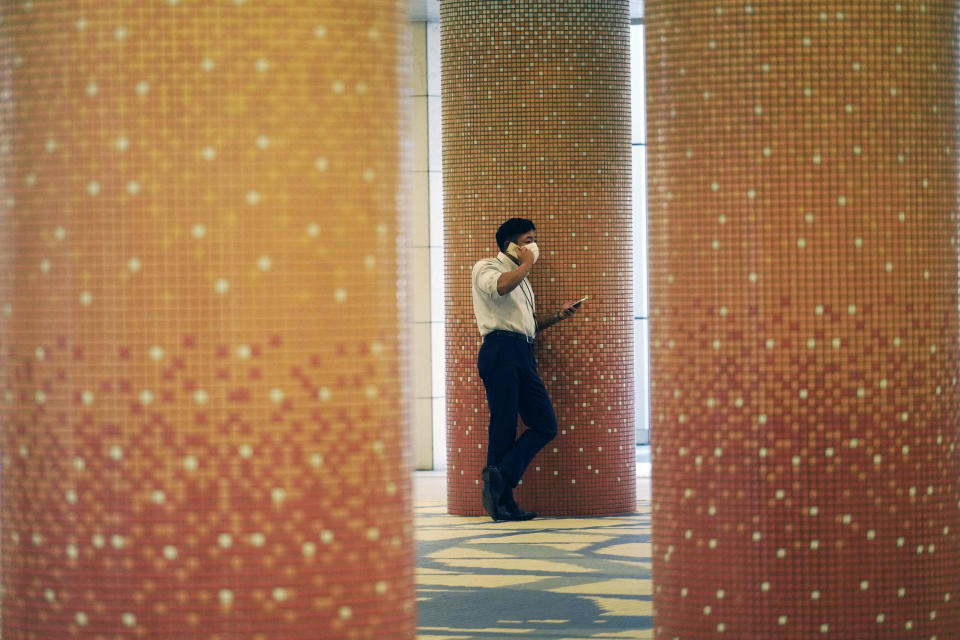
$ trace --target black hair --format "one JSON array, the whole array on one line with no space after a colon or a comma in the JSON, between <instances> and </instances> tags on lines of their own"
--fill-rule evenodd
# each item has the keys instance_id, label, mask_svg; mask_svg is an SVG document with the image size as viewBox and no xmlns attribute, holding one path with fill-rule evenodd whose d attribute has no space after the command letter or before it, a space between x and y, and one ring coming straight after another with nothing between
<instances>
[{"instance_id":1,"label":"black hair","mask_svg":"<svg viewBox=\"0 0 960 640\"><path fill-rule=\"evenodd\" d=\"M528 232L536 229L534 223L530 220L522 218L510 218L500 225L496 233L496 239L498 247L501 251L505 251L508 243L514 241L520 236Z\"/></svg>"}]
</instances>

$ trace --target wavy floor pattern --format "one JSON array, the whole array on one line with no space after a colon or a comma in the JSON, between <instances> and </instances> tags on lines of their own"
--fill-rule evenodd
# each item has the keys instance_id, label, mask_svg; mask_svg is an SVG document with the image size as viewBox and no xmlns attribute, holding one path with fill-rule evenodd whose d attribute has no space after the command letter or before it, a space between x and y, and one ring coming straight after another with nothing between
<instances>
[{"instance_id":1,"label":"wavy floor pattern","mask_svg":"<svg viewBox=\"0 0 960 640\"><path fill-rule=\"evenodd\" d=\"M560 640L617 639L652 639L652 618L649 502L641 501L635 514L597 518L546 518L520 523L492 522L489 518L450 516L441 501L416 500L417 579L419 620L418 640L501 640L509 638Z\"/></svg>"}]
</instances>

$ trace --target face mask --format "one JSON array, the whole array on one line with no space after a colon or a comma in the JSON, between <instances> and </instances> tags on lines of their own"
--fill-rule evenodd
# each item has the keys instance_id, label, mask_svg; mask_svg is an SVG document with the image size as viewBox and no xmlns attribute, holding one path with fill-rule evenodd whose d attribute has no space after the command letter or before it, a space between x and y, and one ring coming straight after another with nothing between
<instances>
[{"instance_id":1,"label":"face mask","mask_svg":"<svg viewBox=\"0 0 960 640\"><path fill-rule=\"evenodd\" d=\"M533 253L534 257L534 263L536 263L539 258L540 252L538 246L536 242L528 244L524 246Z\"/></svg>"},{"instance_id":2,"label":"face mask","mask_svg":"<svg viewBox=\"0 0 960 640\"><path fill-rule=\"evenodd\" d=\"M536 263L539 258L540 253L538 245L535 242L524 245L526 249L530 250L534 256L534 263ZM518 245L511 242L508 246L507 253L514 257L519 259L518 250Z\"/></svg>"}]
</instances>

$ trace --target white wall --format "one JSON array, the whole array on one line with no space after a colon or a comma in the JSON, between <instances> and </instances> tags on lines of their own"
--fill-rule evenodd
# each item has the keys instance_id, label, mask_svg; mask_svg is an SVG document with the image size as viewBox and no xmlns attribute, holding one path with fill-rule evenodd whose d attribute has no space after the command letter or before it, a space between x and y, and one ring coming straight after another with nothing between
<instances>
[{"instance_id":1,"label":"white wall","mask_svg":"<svg viewBox=\"0 0 960 640\"><path fill-rule=\"evenodd\" d=\"M431 285L433 236L431 232L431 167L430 122L431 100L429 95L427 41L429 22L411 22L411 107L410 134L412 157L410 178L412 231L407 249L411 281L410 291L413 326L411 333L411 374L413 379L412 428L414 463L416 469L434 469L434 378L436 374L433 359L434 321L434 298Z\"/></svg>"}]
</instances>

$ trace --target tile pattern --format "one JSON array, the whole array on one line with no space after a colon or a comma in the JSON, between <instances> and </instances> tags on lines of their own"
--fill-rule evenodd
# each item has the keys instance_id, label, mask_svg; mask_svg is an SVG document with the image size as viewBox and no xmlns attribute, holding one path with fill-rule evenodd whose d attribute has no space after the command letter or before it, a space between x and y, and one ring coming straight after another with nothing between
<instances>
[{"instance_id":1,"label":"tile pattern","mask_svg":"<svg viewBox=\"0 0 960 640\"><path fill-rule=\"evenodd\" d=\"M289 0L190 2L178 0L49 0L4 2L0 27L0 246L0 411L2 459L3 637L8 638L189 638L220 639L413 638L415 624L409 467L401 384L405 380L398 306L398 239L404 232L398 207L404 160L405 4L388 0L359 3L306 3Z\"/></svg>"},{"instance_id":2,"label":"tile pattern","mask_svg":"<svg viewBox=\"0 0 960 640\"><path fill-rule=\"evenodd\" d=\"M540 313L555 310L564 302L591 295L578 316L543 333L536 345L539 368L555 406L561 434L531 463L517 495L523 504L544 513L574 516L632 511L635 492L634 447L632 249L628 4L621 0L498 2L482 0L452 0L441 3L445 256L446 276L448 504L452 513L481 514L479 475L486 458L488 412L483 387L475 367L480 341L472 309L470 272L476 260L496 255L495 231L510 216L526 217L536 222L542 255L530 278Z\"/></svg>"},{"instance_id":3,"label":"tile pattern","mask_svg":"<svg viewBox=\"0 0 960 640\"><path fill-rule=\"evenodd\" d=\"M493 523L487 518L449 516L443 503L417 502L415 514L418 561L417 575L419 619L418 640L500 640L511 637L563 640L615 639L640 640L652 638L652 611L650 571L650 503L639 503L636 514L604 518L551 518L519 523Z\"/></svg>"},{"instance_id":4,"label":"tile pattern","mask_svg":"<svg viewBox=\"0 0 960 640\"><path fill-rule=\"evenodd\" d=\"M957 2L693 1L651 1L646 4L653 396L653 552L657 639L843 639L947 640L960 630L960 484L958 478L957 172L956 168Z\"/></svg>"}]
</instances>

